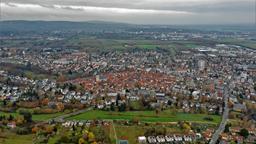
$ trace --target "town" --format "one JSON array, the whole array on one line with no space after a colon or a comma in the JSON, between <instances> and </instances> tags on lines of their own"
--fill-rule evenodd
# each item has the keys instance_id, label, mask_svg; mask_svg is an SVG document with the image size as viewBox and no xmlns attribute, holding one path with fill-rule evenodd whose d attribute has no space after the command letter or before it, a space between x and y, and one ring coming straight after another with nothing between
<instances>
[{"instance_id":1,"label":"town","mask_svg":"<svg viewBox=\"0 0 256 144\"><path fill-rule=\"evenodd\" d=\"M152 32L146 28L136 29L126 32L102 32L90 34L76 34L76 40L71 37L63 35L59 33L44 37L40 37L35 34L23 37L18 34L7 34L0 37L1 42L0 53L0 143L14 143L12 137L22 141L17 143L67 143L109 143L130 144L143 143L164 143L256 143L256 48L251 46L252 40L256 34L245 32L238 33L222 32L206 32L179 30L172 29L166 32L164 27L162 31ZM229 41L223 41L223 39L250 41L250 45ZM120 40L115 37L125 37L128 40ZM56 48L53 44L60 44ZM10 44L15 42L19 45Z\"/></svg>"}]
</instances>

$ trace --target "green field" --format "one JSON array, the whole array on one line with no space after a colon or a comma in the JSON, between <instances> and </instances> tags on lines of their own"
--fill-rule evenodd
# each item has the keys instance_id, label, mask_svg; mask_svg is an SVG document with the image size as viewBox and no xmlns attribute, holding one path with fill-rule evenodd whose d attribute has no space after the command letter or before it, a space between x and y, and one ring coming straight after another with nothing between
<instances>
[{"instance_id":1,"label":"green field","mask_svg":"<svg viewBox=\"0 0 256 144\"><path fill-rule=\"evenodd\" d=\"M18 135L14 133L7 131L3 132L0 132L0 144L31 144L33 143L33 139L34 135L33 134L25 135Z\"/></svg>"},{"instance_id":2,"label":"green field","mask_svg":"<svg viewBox=\"0 0 256 144\"><path fill-rule=\"evenodd\" d=\"M143 111L123 112L112 112L96 110L91 111L87 112L78 115L68 118L70 120L89 120L98 119L117 120L131 120L135 118L141 121L148 122L169 122L188 121L193 122L210 123L217 124L220 122L221 118L220 116L212 115L198 114L194 114L178 113L174 115L169 111L165 111L161 112L158 114L155 113L155 111ZM208 121L203 119L208 116L212 117L214 121Z\"/></svg>"},{"instance_id":3,"label":"green field","mask_svg":"<svg viewBox=\"0 0 256 144\"><path fill-rule=\"evenodd\" d=\"M51 119L59 116L63 115L63 113L56 113L52 114L38 114L34 115L36 114L32 115L32 119L36 121L43 121Z\"/></svg>"},{"instance_id":4,"label":"green field","mask_svg":"<svg viewBox=\"0 0 256 144\"><path fill-rule=\"evenodd\" d=\"M49 120L53 118L57 117L64 114L65 113L55 113L53 114L33 114L32 116L32 120L37 121L44 121ZM11 114L12 115L15 117L16 116L20 114L16 113L12 113L0 112L0 115L7 115L7 116Z\"/></svg>"},{"instance_id":5,"label":"green field","mask_svg":"<svg viewBox=\"0 0 256 144\"><path fill-rule=\"evenodd\" d=\"M132 39L126 40L104 39L99 39L92 37L76 37L67 41L65 44L69 46L71 45L87 49L104 51L105 50L127 50L133 48L137 48L149 50L155 49L158 47L168 49L170 50L178 48L194 48L202 45L206 45L209 46L209 43L200 41L170 41L150 40L130 40Z\"/></svg>"},{"instance_id":6,"label":"green field","mask_svg":"<svg viewBox=\"0 0 256 144\"><path fill-rule=\"evenodd\" d=\"M149 128L145 127L139 126L125 126L115 125L115 128L117 136L118 139L122 139L124 138L128 140L130 144L131 143L137 143L137 139L139 135L140 136L144 135L145 131Z\"/></svg>"},{"instance_id":7,"label":"green field","mask_svg":"<svg viewBox=\"0 0 256 144\"><path fill-rule=\"evenodd\" d=\"M141 45L136 45L136 47L144 49L156 49L157 47L161 47L161 45L147 44L143 44Z\"/></svg>"},{"instance_id":8,"label":"green field","mask_svg":"<svg viewBox=\"0 0 256 144\"><path fill-rule=\"evenodd\" d=\"M191 43L190 43L183 45L187 48L197 48L199 45Z\"/></svg>"}]
</instances>

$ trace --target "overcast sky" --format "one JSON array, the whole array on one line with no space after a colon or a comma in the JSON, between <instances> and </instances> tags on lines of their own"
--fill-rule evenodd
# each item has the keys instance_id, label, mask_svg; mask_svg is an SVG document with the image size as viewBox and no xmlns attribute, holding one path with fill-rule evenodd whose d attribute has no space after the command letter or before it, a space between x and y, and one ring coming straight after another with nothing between
<instances>
[{"instance_id":1,"label":"overcast sky","mask_svg":"<svg viewBox=\"0 0 256 144\"><path fill-rule=\"evenodd\" d=\"M130 23L141 24L253 24L255 21L254 0L1 0L1 20L47 20L58 21L62 20L73 21L92 21L90 20L109 21Z\"/></svg>"}]
</instances>

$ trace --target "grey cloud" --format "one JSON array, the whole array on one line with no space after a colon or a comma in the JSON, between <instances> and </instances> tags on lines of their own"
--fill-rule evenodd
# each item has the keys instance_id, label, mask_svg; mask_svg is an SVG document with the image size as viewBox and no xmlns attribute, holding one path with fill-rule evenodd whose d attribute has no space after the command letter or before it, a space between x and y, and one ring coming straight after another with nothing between
<instances>
[{"instance_id":1,"label":"grey cloud","mask_svg":"<svg viewBox=\"0 0 256 144\"><path fill-rule=\"evenodd\" d=\"M2 0L2 5L7 4L2 9L2 17L4 20L13 19L23 19L28 20L32 19L47 20L64 20L75 21L98 20L115 21L133 23L166 24L219 24L254 23L254 0L42 0ZM36 8L29 7L30 12L14 4L24 4L23 6L29 5L40 6ZM17 7L14 9L11 7Z\"/></svg>"},{"instance_id":2,"label":"grey cloud","mask_svg":"<svg viewBox=\"0 0 256 144\"><path fill-rule=\"evenodd\" d=\"M2 0L3 2L24 3L36 4L45 5L70 5L85 6L106 7L117 7L121 8L142 9L148 9L169 10L176 10L187 11L188 9L192 11L195 10L195 11L202 10L206 11L209 10L211 11L216 10L226 11L239 9L240 10L248 11L248 9L246 8L252 9L253 4L254 0L42 0Z\"/></svg>"}]
</instances>

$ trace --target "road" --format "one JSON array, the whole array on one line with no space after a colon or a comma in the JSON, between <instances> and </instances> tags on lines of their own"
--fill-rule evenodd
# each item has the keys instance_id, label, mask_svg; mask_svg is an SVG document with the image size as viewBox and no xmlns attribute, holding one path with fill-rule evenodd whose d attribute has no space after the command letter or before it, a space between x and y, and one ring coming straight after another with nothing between
<instances>
[{"instance_id":1,"label":"road","mask_svg":"<svg viewBox=\"0 0 256 144\"><path fill-rule=\"evenodd\" d=\"M118 140L115 127L113 120L111 120L112 125L114 133L116 144L118 144Z\"/></svg>"},{"instance_id":2,"label":"road","mask_svg":"<svg viewBox=\"0 0 256 144\"><path fill-rule=\"evenodd\" d=\"M226 123L227 123L229 112L228 102L229 92L229 88L228 86L224 86L224 90L223 88L224 94L224 102L225 106L224 107L224 111L222 116L222 120L218 128L213 135L211 140L209 144L216 144L219 137L222 132L224 131Z\"/></svg>"},{"instance_id":3,"label":"road","mask_svg":"<svg viewBox=\"0 0 256 144\"><path fill-rule=\"evenodd\" d=\"M63 122L65 118L71 117L85 112L89 111L93 109L94 108L91 107L81 110L66 114L60 116L53 119L55 122Z\"/></svg>"}]
</instances>

